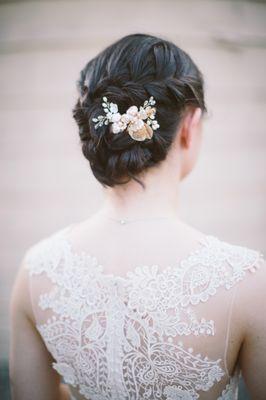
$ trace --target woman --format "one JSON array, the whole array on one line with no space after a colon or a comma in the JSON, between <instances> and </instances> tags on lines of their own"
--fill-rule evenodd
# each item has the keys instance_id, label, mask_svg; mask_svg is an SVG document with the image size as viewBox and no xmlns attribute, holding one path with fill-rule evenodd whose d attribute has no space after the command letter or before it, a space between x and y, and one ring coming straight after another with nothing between
<instances>
[{"instance_id":1,"label":"woman","mask_svg":"<svg viewBox=\"0 0 266 400\"><path fill-rule=\"evenodd\" d=\"M12 320L12 334L10 364L13 399L26 400L41 399L163 399L168 400L237 399L238 379L241 371L253 400L265 399L266 383L263 377L266 366L266 321L260 310L265 299L266 273L262 255L258 251L225 242L211 235L206 235L183 222L179 215L179 184L193 168L197 159L202 138L202 122L205 111L203 76L188 54L169 41L147 34L132 34L124 37L107 48L90 61L82 71L78 82L79 96L73 115L78 125L83 154L89 161L93 174L102 185L105 195L104 206L88 219L61 229L35 244L26 252L14 287L11 306Z\"/></svg>"}]
</instances>

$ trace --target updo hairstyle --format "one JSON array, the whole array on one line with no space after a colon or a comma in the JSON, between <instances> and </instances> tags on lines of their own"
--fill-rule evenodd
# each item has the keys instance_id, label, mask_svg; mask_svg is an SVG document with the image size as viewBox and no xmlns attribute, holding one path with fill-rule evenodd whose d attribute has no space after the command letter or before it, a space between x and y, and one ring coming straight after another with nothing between
<instances>
[{"instance_id":1,"label":"updo hairstyle","mask_svg":"<svg viewBox=\"0 0 266 400\"><path fill-rule=\"evenodd\" d=\"M79 134L83 154L89 162L93 173L96 178L104 187L127 183L130 179L134 179L144 187L143 182L137 177L140 173L164 160L174 139L183 115L188 106L199 107L206 112L204 97L204 83L202 74L189 55L184 51L171 42L148 34L129 34L107 47L87 63L80 73L77 85L79 96L73 110L73 116L79 128ZM95 129L95 124L92 119L103 113L102 100L104 95L109 101L117 104L121 115L132 105L140 106L152 95L156 101L156 118L160 126L153 134L152 138L144 141L135 141L124 131L115 134L111 132L110 125L104 125Z\"/></svg>"}]
</instances>

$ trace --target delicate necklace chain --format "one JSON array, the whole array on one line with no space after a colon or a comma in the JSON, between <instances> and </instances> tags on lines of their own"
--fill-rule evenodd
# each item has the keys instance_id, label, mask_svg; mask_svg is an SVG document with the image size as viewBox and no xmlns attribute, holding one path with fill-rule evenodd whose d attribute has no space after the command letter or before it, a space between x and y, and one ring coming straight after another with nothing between
<instances>
[{"instance_id":1,"label":"delicate necklace chain","mask_svg":"<svg viewBox=\"0 0 266 400\"><path fill-rule=\"evenodd\" d=\"M143 218L131 220L123 218L124 219L117 219L112 217L106 216L105 217L113 220L123 225L133 222L142 221L150 220L173 219L173 217L161 217L147 218Z\"/></svg>"}]
</instances>

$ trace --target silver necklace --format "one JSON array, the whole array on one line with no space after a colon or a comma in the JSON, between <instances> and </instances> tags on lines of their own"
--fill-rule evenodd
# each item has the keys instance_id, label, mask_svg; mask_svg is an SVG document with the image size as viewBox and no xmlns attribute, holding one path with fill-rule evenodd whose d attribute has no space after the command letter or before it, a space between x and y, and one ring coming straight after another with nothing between
<instances>
[{"instance_id":1,"label":"silver necklace","mask_svg":"<svg viewBox=\"0 0 266 400\"><path fill-rule=\"evenodd\" d=\"M143 221L150 220L171 219L174 217L162 217L148 218L144 218L131 220L127 219L116 219L112 217L106 216L106 218L112 219L112 220L117 222L122 225L124 225L132 222Z\"/></svg>"}]
</instances>

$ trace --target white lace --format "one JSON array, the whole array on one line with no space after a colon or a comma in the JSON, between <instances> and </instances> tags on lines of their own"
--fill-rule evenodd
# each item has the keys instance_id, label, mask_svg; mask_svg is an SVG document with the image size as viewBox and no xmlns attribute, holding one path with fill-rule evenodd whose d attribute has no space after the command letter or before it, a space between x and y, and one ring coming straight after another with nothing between
<instances>
[{"instance_id":1,"label":"white lace","mask_svg":"<svg viewBox=\"0 0 266 400\"><path fill-rule=\"evenodd\" d=\"M39 296L38 306L43 310L52 310L54 315L44 323L36 325L48 349L56 361L52 365L70 386L76 387L81 395L90 400L120 400L130 399L191 400L198 399L201 391L207 391L226 374L221 365L221 359L213 360L194 353L193 348L186 348L181 341L174 340L181 335L210 336L215 335L215 325L213 320L207 320L197 315L192 307L209 299L216 294L220 287L230 288L243 279L247 271L255 271L263 258L262 254L254 250L225 243L213 236L205 236L201 247L192 253L175 267L168 267L160 273L157 265L139 266L122 277L104 273L103 268L98 262L97 258L84 252L76 253L67 238L69 226L32 246L25 257L31 276L45 274L53 284L53 289ZM230 400L235 398L237 389L238 376L233 376L217 400Z\"/></svg>"}]
</instances>

